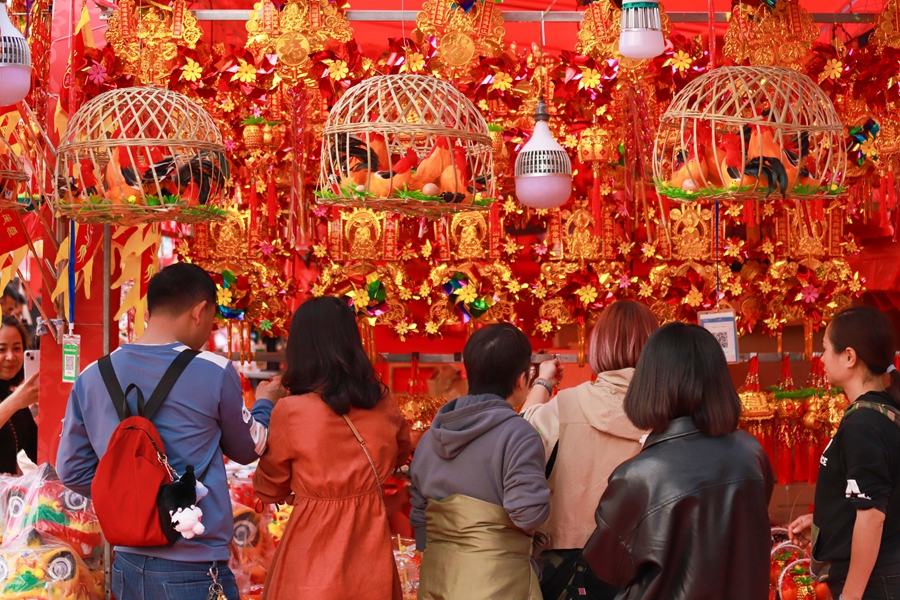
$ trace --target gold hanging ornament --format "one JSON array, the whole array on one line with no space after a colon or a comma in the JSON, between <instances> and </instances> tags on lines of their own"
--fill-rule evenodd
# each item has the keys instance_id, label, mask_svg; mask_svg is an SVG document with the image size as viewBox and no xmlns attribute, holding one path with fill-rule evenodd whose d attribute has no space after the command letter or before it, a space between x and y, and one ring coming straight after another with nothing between
<instances>
[{"instance_id":1,"label":"gold hanging ornament","mask_svg":"<svg viewBox=\"0 0 900 600\"><path fill-rule=\"evenodd\" d=\"M187 10L185 0L176 0L171 8L155 4L149 7L136 6L133 0L122 0L107 24L106 39L115 52L125 63L124 73L137 77L138 82L161 85L171 72L166 63L177 57L179 47L194 49L202 34L197 22L191 11Z\"/></svg>"},{"instance_id":2,"label":"gold hanging ornament","mask_svg":"<svg viewBox=\"0 0 900 600\"><path fill-rule=\"evenodd\" d=\"M304 78L310 65L308 59L310 54L323 50L330 40L344 43L352 39L353 31L344 14L327 0L291 0L280 12L271 0L264 0L255 3L246 26L248 33L246 48L258 55L274 53L278 59L278 75L289 83L295 83Z\"/></svg>"},{"instance_id":3,"label":"gold hanging ornament","mask_svg":"<svg viewBox=\"0 0 900 600\"><path fill-rule=\"evenodd\" d=\"M451 0L428 0L423 5L417 17L417 26L412 35L422 38L435 37L437 44L438 58L452 70L461 70L466 66L482 57L497 57L504 51L505 24L500 10L492 0L478 0L467 10Z\"/></svg>"},{"instance_id":4,"label":"gold hanging ornament","mask_svg":"<svg viewBox=\"0 0 900 600\"><path fill-rule=\"evenodd\" d=\"M812 16L794 0L786 0L777 3L773 9L764 3L754 10L743 6L732 14L732 18L725 36L724 54L738 64L748 60L751 66L780 66L800 71L808 60L812 46L820 32Z\"/></svg>"},{"instance_id":5,"label":"gold hanging ornament","mask_svg":"<svg viewBox=\"0 0 900 600\"><path fill-rule=\"evenodd\" d=\"M883 11L876 21L872 38L877 47L881 50L885 47L900 48L900 5L897 0L889 0L885 6Z\"/></svg>"}]
</instances>

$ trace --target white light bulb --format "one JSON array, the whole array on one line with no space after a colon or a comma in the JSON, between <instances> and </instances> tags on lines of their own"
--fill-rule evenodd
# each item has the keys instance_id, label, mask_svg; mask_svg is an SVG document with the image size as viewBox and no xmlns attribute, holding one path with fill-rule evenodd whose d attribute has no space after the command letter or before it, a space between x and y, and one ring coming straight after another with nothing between
<instances>
[{"instance_id":1,"label":"white light bulb","mask_svg":"<svg viewBox=\"0 0 900 600\"><path fill-rule=\"evenodd\" d=\"M24 100L31 88L31 62L30 51L27 42L22 34L12 23L9 18L7 4L1 1L2 7L0 11L0 107L10 106Z\"/></svg>"},{"instance_id":2,"label":"white light bulb","mask_svg":"<svg viewBox=\"0 0 900 600\"><path fill-rule=\"evenodd\" d=\"M572 178L571 163L567 153L551 134L548 124L549 116L546 106L541 99L536 110L534 132L529 140L520 151L516 161L515 170L516 195L521 203L532 208L543 209L561 206L567 202L572 193Z\"/></svg>"},{"instance_id":3,"label":"white light bulb","mask_svg":"<svg viewBox=\"0 0 900 600\"><path fill-rule=\"evenodd\" d=\"M658 4L654 2L640 2L624 2L622 9L621 31L619 42L619 53L625 57L642 60L658 56L665 51L665 40L662 33L661 18Z\"/></svg>"}]
</instances>

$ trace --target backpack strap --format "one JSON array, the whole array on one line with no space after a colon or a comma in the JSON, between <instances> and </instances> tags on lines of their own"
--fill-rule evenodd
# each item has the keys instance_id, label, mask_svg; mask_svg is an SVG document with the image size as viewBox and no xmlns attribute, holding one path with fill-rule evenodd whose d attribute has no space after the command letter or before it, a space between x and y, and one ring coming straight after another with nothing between
<instances>
[{"instance_id":1,"label":"backpack strap","mask_svg":"<svg viewBox=\"0 0 900 600\"><path fill-rule=\"evenodd\" d=\"M167 397L181 375L194 358L201 353L190 349L180 352L164 374L156 388L151 395L145 407L143 405L141 396L139 394L139 411L143 417L151 420L163 402Z\"/></svg>"},{"instance_id":2,"label":"backpack strap","mask_svg":"<svg viewBox=\"0 0 900 600\"><path fill-rule=\"evenodd\" d=\"M886 416L896 425L900 428L900 411L896 408L884 404L873 402L857 400L844 412L844 418L859 408L865 408L874 410Z\"/></svg>"},{"instance_id":3,"label":"backpack strap","mask_svg":"<svg viewBox=\"0 0 900 600\"><path fill-rule=\"evenodd\" d=\"M105 385L110 396L120 422L132 416L126 401L126 395L123 391L114 370L110 356L108 355L99 359L98 366Z\"/></svg>"},{"instance_id":4,"label":"backpack strap","mask_svg":"<svg viewBox=\"0 0 900 600\"><path fill-rule=\"evenodd\" d=\"M97 362L100 372L117 414L121 422L132 416L126 400L127 396L133 390L137 390L138 414L150 420L166 398L183 372L193 359L201 353L193 350L183 350L167 369L145 406L143 394L139 387L133 383L123 392L121 385L115 372L109 355L103 357Z\"/></svg>"}]
</instances>

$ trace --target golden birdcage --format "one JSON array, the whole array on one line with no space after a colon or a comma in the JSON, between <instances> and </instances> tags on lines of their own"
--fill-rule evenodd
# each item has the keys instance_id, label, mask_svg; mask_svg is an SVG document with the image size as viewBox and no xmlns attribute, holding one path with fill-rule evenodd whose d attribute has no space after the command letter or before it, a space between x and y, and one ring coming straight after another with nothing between
<instances>
[{"instance_id":1,"label":"golden birdcage","mask_svg":"<svg viewBox=\"0 0 900 600\"><path fill-rule=\"evenodd\" d=\"M230 173L221 134L210 116L198 105L182 95L168 90L145 87L132 87L106 92L86 103L72 117L56 156L57 212L80 222L124 225L152 221L198 222L223 219L225 214L220 206L222 191Z\"/></svg>"},{"instance_id":2,"label":"golden birdcage","mask_svg":"<svg viewBox=\"0 0 900 600\"><path fill-rule=\"evenodd\" d=\"M494 197L492 141L487 123L474 104L450 84L432 77L417 75L388 75L370 78L349 90L332 109L324 128L321 167L317 197L320 204L374 208L408 214L434 217L453 212L486 208Z\"/></svg>"},{"instance_id":3,"label":"golden birdcage","mask_svg":"<svg viewBox=\"0 0 900 600\"><path fill-rule=\"evenodd\" d=\"M672 199L686 201L726 199L733 200L761 200L774 196L798 199L833 198L845 191L841 184L846 170L846 153L842 123L829 97L807 76L791 69L779 67L720 67L689 83L674 99L661 120L654 147L653 162L654 177L658 192Z\"/></svg>"}]
</instances>

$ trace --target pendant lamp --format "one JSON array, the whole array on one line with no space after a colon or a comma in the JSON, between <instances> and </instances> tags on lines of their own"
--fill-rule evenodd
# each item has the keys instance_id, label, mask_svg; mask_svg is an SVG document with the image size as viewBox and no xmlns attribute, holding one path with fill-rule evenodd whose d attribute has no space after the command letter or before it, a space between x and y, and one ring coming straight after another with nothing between
<instances>
[{"instance_id":1,"label":"pendant lamp","mask_svg":"<svg viewBox=\"0 0 900 600\"><path fill-rule=\"evenodd\" d=\"M661 17L658 3L654 1L640 1L636 2L624 2L622 8L621 29L619 43L619 53L623 56L633 59L648 59L661 55L665 49L665 42L662 31Z\"/></svg>"},{"instance_id":2,"label":"pendant lamp","mask_svg":"<svg viewBox=\"0 0 900 600\"><path fill-rule=\"evenodd\" d=\"M31 89L31 59L29 46L23 35L11 22L8 13L8 6L5 0L0 0L0 56L0 107L11 106L23 100Z\"/></svg>"},{"instance_id":3,"label":"pendant lamp","mask_svg":"<svg viewBox=\"0 0 900 600\"><path fill-rule=\"evenodd\" d=\"M572 169L568 154L553 137L549 129L549 113L542 97L537 104L535 115L535 128L531 137L518 154L515 166L515 182L516 196L523 205L538 209L545 209L561 206L567 202L572 193Z\"/></svg>"}]
</instances>

